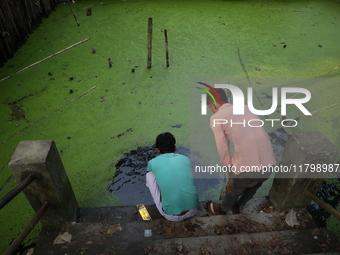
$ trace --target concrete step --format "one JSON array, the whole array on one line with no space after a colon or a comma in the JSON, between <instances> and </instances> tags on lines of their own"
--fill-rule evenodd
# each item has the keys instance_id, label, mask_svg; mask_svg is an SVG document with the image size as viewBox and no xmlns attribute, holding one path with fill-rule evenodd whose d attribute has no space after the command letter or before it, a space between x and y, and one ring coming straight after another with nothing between
<instances>
[{"instance_id":1,"label":"concrete step","mask_svg":"<svg viewBox=\"0 0 340 255\"><path fill-rule=\"evenodd\" d=\"M217 216L207 213L203 207L203 203L200 203L197 215L182 222L169 222L162 217L154 206L146 206L153 220L143 222L135 206L96 208L81 208L82 216L78 223L66 224L57 229L43 229L34 254L50 255L91 254L313 254L322 254L326 252L334 252L340 250L340 245L334 234L326 229L317 228L308 212L304 209L293 209L296 214L299 225L291 227L285 222L288 210L280 212L269 208L270 204L263 198L251 200L243 210L242 214ZM54 239L60 234L65 232L73 236L70 242L53 246ZM145 230L151 230L152 236L144 237Z\"/></svg>"},{"instance_id":2,"label":"concrete step","mask_svg":"<svg viewBox=\"0 0 340 255\"><path fill-rule=\"evenodd\" d=\"M96 244L100 244L104 242L124 241L135 240L145 240L144 235L144 230L151 230L152 235L149 239L153 240L204 236L227 235L231 235L243 233L256 233L287 230L310 229L316 232L318 231L310 216L306 210L297 210L299 226L290 227L285 221L286 213L266 213L219 216L194 217L181 222L172 222L161 219L155 219L151 221L143 221L139 220L126 222L114 222L101 219L101 222L81 222L73 224L65 224L59 231L59 233L67 232L73 236L72 243L77 244L90 242ZM45 242L53 242L56 236L51 236L50 241L45 238Z\"/></svg>"},{"instance_id":3,"label":"concrete step","mask_svg":"<svg viewBox=\"0 0 340 255\"><path fill-rule=\"evenodd\" d=\"M168 255L177 254L184 254L195 255L200 254L205 255L236 254L240 255L261 254L333 254L339 254L340 247L339 243L335 243L329 240L332 233L325 229L320 229L317 235L311 234L311 230L291 230L255 233L243 233L231 235L222 235L180 238L152 240L146 237L142 240L135 240L132 238L126 241L104 240L102 244L97 243L93 243L89 241L85 243L75 243L60 245L48 246L48 245L37 247L34 254L39 255L63 255L67 254L82 255L124 254L128 255L149 254L164 254Z\"/></svg>"},{"instance_id":4,"label":"concrete step","mask_svg":"<svg viewBox=\"0 0 340 255\"><path fill-rule=\"evenodd\" d=\"M117 206L115 207L108 207L86 208L81 208L81 217L79 221L88 222L99 222L103 220L117 222L127 222L132 221L141 220L140 216L135 206ZM254 198L248 202L246 206L242 209L242 213L258 213L262 211L267 212L270 205L266 197L261 197L259 198ZM146 205L147 210L153 219L164 219L160 214L157 209L154 205ZM204 206L204 202L200 202L198 206L198 210L195 216L200 217L209 216L210 214L205 210ZM222 201L214 201L219 203Z\"/></svg>"}]
</instances>

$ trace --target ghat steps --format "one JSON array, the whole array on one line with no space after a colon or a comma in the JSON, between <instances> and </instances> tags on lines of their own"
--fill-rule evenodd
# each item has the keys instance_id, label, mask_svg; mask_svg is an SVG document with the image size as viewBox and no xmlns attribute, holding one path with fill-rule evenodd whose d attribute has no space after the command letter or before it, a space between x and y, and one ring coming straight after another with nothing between
<instances>
[{"instance_id":1,"label":"ghat steps","mask_svg":"<svg viewBox=\"0 0 340 255\"><path fill-rule=\"evenodd\" d=\"M202 255L217 254L238 254L242 255L259 254L340 254L340 243L332 232L324 228L317 228L309 213L304 209L293 209L293 213L297 215L297 225L291 227L286 223L287 211L273 211L268 202L263 198L257 198L250 201L239 215L214 216L206 212L201 202L196 216L181 222L169 222L161 217L154 206L146 206L152 217L152 221L142 221L135 206L95 208L82 208L80 222L66 224L57 229L43 229L34 252L35 255L57 255L86 254L90 255L123 254L198 254ZM57 236L64 233L73 239L62 244L53 244ZM152 237L144 237L144 230L152 230Z\"/></svg>"}]
</instances>

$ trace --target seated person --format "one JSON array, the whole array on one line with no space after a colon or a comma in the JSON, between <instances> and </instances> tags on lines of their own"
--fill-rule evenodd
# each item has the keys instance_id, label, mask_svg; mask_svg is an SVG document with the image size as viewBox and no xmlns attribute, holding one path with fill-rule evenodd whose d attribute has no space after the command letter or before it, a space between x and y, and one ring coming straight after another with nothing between
<instances>
[{"instance_id":1,"label":"seated person","mask_svg":"<svg viewBox=\"0 0 340 255\"><path fill-rule=\"evenodd\" d=\"M193 179L191 175L191 167L189 158L179 154L175 154L176 147L175 145L176 141L174 137L171 133L167 132L158 135L156 139L156 151L160 155L148 162L146 178L146 185L149 189L155 204L160 214L170 221L181 221L192 216L196 213L198 204L198 196L196 187Z\"/></svg>"}]
</instances>

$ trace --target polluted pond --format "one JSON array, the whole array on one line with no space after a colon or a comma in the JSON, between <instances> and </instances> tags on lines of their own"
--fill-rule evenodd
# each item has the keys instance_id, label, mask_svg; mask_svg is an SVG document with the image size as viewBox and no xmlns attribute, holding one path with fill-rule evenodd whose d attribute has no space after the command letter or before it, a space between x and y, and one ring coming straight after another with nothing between
<instances>
[{"instance_id":1,"label":"polluted pond","mask_svg":"<svg viewBox=\"0 0 340 255\"><path fill-rule=\"evenodd\" d=\"M122 204L129 205L133 205L141 203L148 205L153 204L152 198L145 184L145 179L146 169L148 161L156 157L157 155L156 151L154 146L147 146L145 147L139 147L135 150L133 150L128 153L123 154L120 159L116 165L116 174L111 182L109 189L112 193L112 194L117 196Z\"/></svg>"},{"instance_id":2,"label":"polluted pond","mask_svg":"<svg viewBox=\"0 0 340 255\"><path fill-rule=\"evenodd\" d=\"M138 147L138 148L122 155L116 165L116 173L110 184L109 190L114 195L118 197L120 203L127 205L132 205L141 204L150 205L154 204L149 191L145 184L146 167L149 161L157 156L155 145L152 146ZM209 188L219 184L219 179L214 178L208 179L195 179L197 189L199 195L204 193ZM178 146L175 153L181 154L190 158L190 149Z\"/></svg>"}]
</instances>

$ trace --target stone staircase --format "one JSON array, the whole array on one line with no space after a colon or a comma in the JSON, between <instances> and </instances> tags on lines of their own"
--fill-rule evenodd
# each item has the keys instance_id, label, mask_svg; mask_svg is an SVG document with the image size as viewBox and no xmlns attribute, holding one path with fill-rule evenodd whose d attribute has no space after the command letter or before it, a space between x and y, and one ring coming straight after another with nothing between
<instances>
[{"instance_id":1,"label":"stone staircase","mask_svg":"<svg viewBox=\"0 0 340 255\"><path fill-rule=\"evenodd\" d=\"M142 254L193 254L197 255L228 254L248 255L253 254L340 254L340 243L333 233L326 229L316 227L309 213L304 209L293 209L293 213L297 216L297 225L290 227L286 222L288 210L279 212L274 210L264 198L257 198L250 201L243 210L242 214L236 215L217 216L207 213L203 207L203 203L200 204L197 216L182 222L169 222L161 217L154 206L146 206L152 217L152 221L143 221L135 206L96 208L82 208L79 222L66 224L57 229L43 229L38 242L34 250L35 255L76 255ZM59 234L65 239L59 244L53 244ZM144 236L145 230L151 230L152 236L148 237Z\"/></svg>"}]
</instances>

